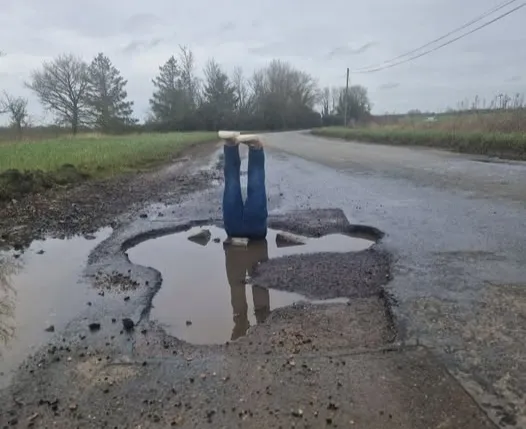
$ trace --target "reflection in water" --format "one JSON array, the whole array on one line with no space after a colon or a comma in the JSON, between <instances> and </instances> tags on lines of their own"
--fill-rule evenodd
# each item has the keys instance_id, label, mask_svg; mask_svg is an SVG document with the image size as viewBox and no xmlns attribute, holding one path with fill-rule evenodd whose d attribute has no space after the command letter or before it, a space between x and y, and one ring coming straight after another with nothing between
<instances>
[{"instance_id":1,"label":"reflection in water","mask_svg":"<svg viewBox=\"0 0 526 429\"><path fill-rule=\"evenodd\" d=\"M268 260L268 248L266 240L250 242L248 246L237 246L229 244L224 244L225 253L227 277L230 286L234 325L231 339L235 340L245 335L250 326L248 316L248 307L246 293L246 275L251 276L254 269L258 263ZM252 292L255 317L258 324L263 322L267 318L270 313L270 298L268 289L257 286L252 286Z\"/></svg>"},{"instance_id":2,"label":"reflection in water","mask_svg":"<svg viewBox=\"0 0 526 429\"><path fill-rule=\"evenodd\" d=\"M21 263L15 259L11 254L0 254L0 344L5 346L15 333L15 329L14 316L16 291L12 286L10 280L11 276L16 274L21 269ZM2 351L0 348L0 356Z\"/></svg>"},{"instance_id":3,"label":"reflection in water","mask_svg":"<svg viewBox=\"0 0 526 429\"><path fill-rule=\"evenodd\" d=\"M227 238L225 231L214 226L192 228L184 233L177 233L146 241L128 250L128 256L133 263L155 268L162 273L162 286L153 299L150 317L179 339L195 344L220 344L243 337L249 328L263 322L274 309L289 306L299 301L319 302L295 293L265 288L247 284L247 278L258 263L276 257L317 252L344 252L365 250L374 243L361 238L337 234L316 238L296 237L302 242L297 246L289 242L285 247L278 237L279 231L268 229L267 240L250 242L244 246L219 243ZM203 239L197 245L196 238Z\"/></svg>"},{"instance_id":4,"label":"reflection in water","mask_svg":"<svg viewBox=\"0 0 526 429\"><path fill-rule=\"evenodd\" d=\"M96 240L89 240L82 237L74 237L67 239L51 239L34 241L17 260L13 252L0 251L0 389L7 384L14 371L29 354L51 339L53 335L44 331L52 325L56 331L63 329L73 318L78 316L87 307L86 303L94 301L98 296L96 291L79 281L89 253L94 246L112 232L108 227L96 233Z\"/></svg>"}]
</instances>

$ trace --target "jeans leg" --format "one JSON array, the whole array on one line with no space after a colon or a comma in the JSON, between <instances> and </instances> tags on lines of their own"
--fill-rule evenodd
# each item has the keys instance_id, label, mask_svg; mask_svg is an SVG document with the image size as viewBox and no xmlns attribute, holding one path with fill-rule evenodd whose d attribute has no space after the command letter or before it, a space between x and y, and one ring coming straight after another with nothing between
<instances>
[{"instance_id":1,"label":"jeans leg","mask_svg":"<svg viewBox=\"0 0 526 429\"><path fill-rule=\"evenodd\" d=\"M267 219L268 215L267 208L267 200L265 184L265 155L263 149L258 149L250 147L249 151L248 174L247 199L245 203L244 214L244 228L248 238L253 238L260 239L266 237L267 229Z\"/></svg>"},{"instance_id":2,"label":"jeans leg","mask_svg":"<svg viewBox=\"0 0 526 429\"><path fill-rule=\"evenodd\" d=\"M229 237L243 237L243 218L244 208L241 190L240 177L240 167L241 163L238 146L232 146L224 145L224 172L225 184L223 198L223 219L225 230Z\"/></svg>"}]
</instances>

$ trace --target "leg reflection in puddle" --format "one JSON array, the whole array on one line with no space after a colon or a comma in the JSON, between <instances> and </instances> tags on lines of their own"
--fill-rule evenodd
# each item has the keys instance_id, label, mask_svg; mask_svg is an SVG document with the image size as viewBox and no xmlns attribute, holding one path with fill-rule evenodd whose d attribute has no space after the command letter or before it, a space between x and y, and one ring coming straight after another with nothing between
<instances>
[{"instance_id":1,"label":"leg reflection in puddle","mask_svg":"<svg viewBox=\"0 0 526 429\"><path fill-rule=\"evenodd\" d=\"M227 277L231 292L231 302L233 313L234 328L233 329L231 339L233 341L245 335L250 325L248 317L248 307L246 294L247 278L251 276L257 264L268 260L268 247L266 239L250 241L247 246L238 246L226 243L224 245ZM254 309L257 324L264 322L270 313L270 299L269 290L252 284L252 290Z\"/></svg>"}]
</instances>

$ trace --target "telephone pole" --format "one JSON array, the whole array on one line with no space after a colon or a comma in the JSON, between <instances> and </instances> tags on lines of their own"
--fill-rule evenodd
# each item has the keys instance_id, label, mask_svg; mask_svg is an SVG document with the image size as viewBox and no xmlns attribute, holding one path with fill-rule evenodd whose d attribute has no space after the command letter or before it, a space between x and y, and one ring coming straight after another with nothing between
<instances>
[{"instance_id":1,"label":"telephone pole","mask_svg":"<svg viewBox=\"0 0 526 429\"><path fill-rule=\"evenodd\" d=\"M343 124L345 128L347 125L348 104L348 99L349 79L349 68L347 68L346 80L345 99L344 119L344 123Z\"/></svg>"}]
</instances>

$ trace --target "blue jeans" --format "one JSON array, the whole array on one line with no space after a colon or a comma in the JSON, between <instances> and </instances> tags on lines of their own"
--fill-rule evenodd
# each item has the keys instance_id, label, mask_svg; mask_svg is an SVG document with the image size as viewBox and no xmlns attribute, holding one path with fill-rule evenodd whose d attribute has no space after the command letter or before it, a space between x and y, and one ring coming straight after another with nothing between
<instances>
[{"instance_id":1,"label":"blue jeans","mask_svg":"<svg viewBox=\"0 0 526 429\"><path fill-rule=\"evenodd\" d=\"M243 237L251 239L262 239L266 237L267 231L267 199L265 185L265 155L263 149L249 148L247 199L243 204L240 179L240 168L241 162L238 145L224 145L224 166L225 186L223 198L223 219L225 229L229 237Z\"/></svg>"}]
</instances>

